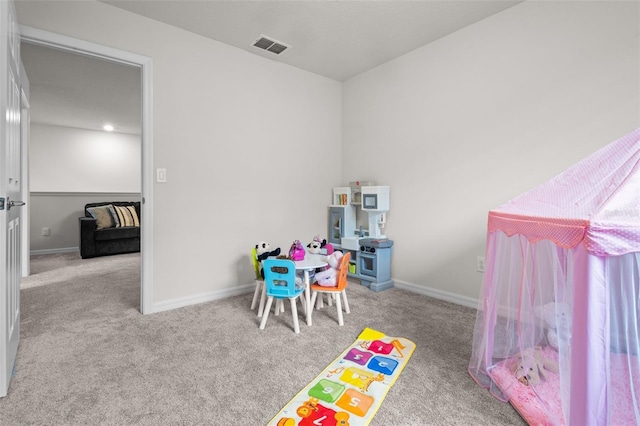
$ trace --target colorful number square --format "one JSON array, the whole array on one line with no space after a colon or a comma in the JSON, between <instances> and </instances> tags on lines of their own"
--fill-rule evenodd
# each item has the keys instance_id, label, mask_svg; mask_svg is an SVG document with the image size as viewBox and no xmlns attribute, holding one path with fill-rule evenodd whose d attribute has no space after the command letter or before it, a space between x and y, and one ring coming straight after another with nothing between
<instances>
[{"instance_id":1,"label":"colorful number square","mask_svg":"<svg viewBox=\"0 0 640 426\"><path fill-rule=\"evenodd\" d=\"M353 367L348 367L345 371L340 378L341 381L348 383L356 387L360 388L374 375L367 371L363 370Z\"/></svg>"},{"instance_id":2,"label":"colorful number square","mask_svg":"<svg viewBox=\"0 0 640 426\"><path fill-rule=\"evenodd\" d=\"M345 355L344 359L349 360L361 365L365 365L371 357L372 355L371 353L363 351L353 348Z\"/></svg>"},{"instance_id":3,"label":"colorful number square","mask_svg":"<svg viewBox=\"0 0 640 426\"><path fill-rule=\"evenodd\" d=\"M337 406L358 416L364 417L374 401L374 398L363 394L353 389L347 389L345 392L336 403Z\"/></svg>"},{"instance_id":4,"label":"colorful number square","mask_svg":"<svg viewBox=\"0 0 640 426\"><path fill-rule=\"evenodd\" d=\"M337 420L335 419L336 411L318 404L317 403L316 410L318 411L312 411L309 416L301 420L298 425L301 426L336 426Z\"/></svg>"},{"instance_id":5,"label":"colorful number square","mask_svg":"<svg viewBox=\"0 0 640 426\"><path fill-rule=\"evenodd\" d=\"M322 379L308 391L308 395L310 396L326 402L332 403L336 401L345 388L342 384L325 379Z\"/></svg>"},{"instance_id":6,"label":"colorful number square","mask_svg":"<svg viewBox=\"0 0 640 426\"><path fill-rule=\"evenodd\" d=\"M385 354L389 354L394 348L393 344L384 342L379 340L376 340L371 342L368 348L371 351L376 353Z\"/></svg>"},{"instance_id":7,"label":"colorful number square","mask_svg":"<svg viewBox=\"0 0 640 426\"><path fill-rule=\"evenodd\" d=\"M369 363L367 367L373 371L377 371L383 374L388 376L392 374L397 366L399 361L390 358L379 356L375 356Z\"/></svg>"}]
</instances>

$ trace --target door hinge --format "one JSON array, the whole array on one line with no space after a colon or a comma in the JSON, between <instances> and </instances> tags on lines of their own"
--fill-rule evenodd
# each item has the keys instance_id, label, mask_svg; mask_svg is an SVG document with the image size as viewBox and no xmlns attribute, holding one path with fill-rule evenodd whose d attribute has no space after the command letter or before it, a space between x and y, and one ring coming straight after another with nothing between
<instances>
[{"instance_id":1,"label":"door hinge","mask_svg":"<svg viewBox=\"0 0 640 426\"><path fill-rule=\"evenodd\" d=\"M0 210L4 210L5 202L5 198L1 198L0 196Z\"/></svg>"}]
</instances>

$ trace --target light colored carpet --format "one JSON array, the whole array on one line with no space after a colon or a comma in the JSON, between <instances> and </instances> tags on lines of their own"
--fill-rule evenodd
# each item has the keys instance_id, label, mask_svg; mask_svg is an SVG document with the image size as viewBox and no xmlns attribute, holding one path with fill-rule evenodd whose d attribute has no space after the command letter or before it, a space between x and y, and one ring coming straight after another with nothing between
<instances>
[{"instance_id":1,"label":"light colored carpet","mask_svg":"<svg viewBox=\"0 0 640 426\"><path fill-rule=\"evenodd\" d=\"M354 282L347 288L352 313L345 316L345 327L337 326L335 306L314 312L314 326L308 327L301 321L301 334L293 333L290 309L278 317L270 315L265 331L259 331L256 313L249 310L252 293L203 304L145 316L139 314L139 254L83 260L76 254L32 256L32 276L24 280L22 295L21 338L14 377L7 397L0 400L0 424L5 425L264 425L302 388L354 341L365 326L414 341L417 347L410 361L384 401L370 425L524 425L514 408L491 397L487 391L478 387L467 373L475 310L396 289L375 293Z\"/></svg>"}]
</instances>

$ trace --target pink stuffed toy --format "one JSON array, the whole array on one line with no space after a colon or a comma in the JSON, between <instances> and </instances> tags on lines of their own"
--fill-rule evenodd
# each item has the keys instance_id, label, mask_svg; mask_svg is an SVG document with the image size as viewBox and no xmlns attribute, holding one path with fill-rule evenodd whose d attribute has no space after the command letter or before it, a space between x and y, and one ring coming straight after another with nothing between
<instances>
[{"instance_id":1,"label":"pink stuffed toy","mask_svg":"<svg viewBox=\"0 0 640 426\"><path fill-rule=\"evenodd\" d=\"M305 257L305 252L304 248L299 240L294 240L294 241L290 248L289 253L289 257L294 261L299 261L304 259Z\"/></svg>"},{"instance_id":2,"label":"pink stuffed toy","mask_svg":"<svg viewBox=\"0 0 640 426\"><path fill-rule=\"evenodd\" d=\"M317 284L321 286L331 287L335 287L336 285L337 269L340 263L341 258L343 257L343 253L340 251L336 251L327 257L329 268L323 271L317 272L315 276Z\"/></svg>"}]
</instances>

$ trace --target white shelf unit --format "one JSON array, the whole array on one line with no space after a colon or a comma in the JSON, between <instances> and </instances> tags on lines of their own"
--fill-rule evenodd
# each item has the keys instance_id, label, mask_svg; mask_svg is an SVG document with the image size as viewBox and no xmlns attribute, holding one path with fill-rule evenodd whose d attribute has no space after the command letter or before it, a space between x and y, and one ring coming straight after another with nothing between
<instances>
[{"instance_id":1,"label":"white shelf unit","mask_svg":"<svg viewBox=\"0 0 640 426\"><path fill-rule=\"evenodd\" d=\"M332 203L329 208L328 229L328 235L327 239L334 247L341 248L341 238L348 236L353 236L355 232L356 218L356 207L351 202L352 200L351 187L337 187L333 189Z\"/></svg>"},{"instance_id":2,"label":"white shelf unit","mask_svg":"<svg viewBox=\"0 0 640 426\"><path fill-rule=\"evenodd\" d=\"M351 187L337 187L333 189L333 196L331 206L347 206L351 205L352 201Z\"/></svg>"}]
</instances>

